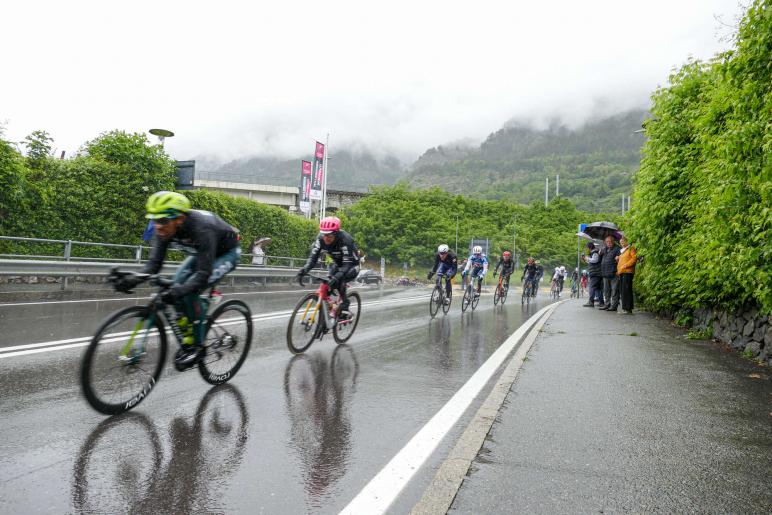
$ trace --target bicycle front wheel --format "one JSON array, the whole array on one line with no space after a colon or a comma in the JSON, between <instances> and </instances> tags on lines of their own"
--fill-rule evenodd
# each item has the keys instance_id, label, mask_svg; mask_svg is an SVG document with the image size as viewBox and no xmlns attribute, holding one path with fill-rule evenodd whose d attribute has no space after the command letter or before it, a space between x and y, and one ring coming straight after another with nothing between
<instances>
[{"instance_id":1,"label":"bicycle front wheel","mask_svg":"<svg viewBox=\"0 0 772 515\"><path fill-rule=\"evenodd\" d=\"M446 314L449 312L450 307L452 300L452 290L450 294L446 293L443 300L442 307L443 313Z\"/></svg>"},{"instance_id":2,"label":"bicycle front wheel","mask_svg":"<svg viewBox=\"0 0 772 515\"><path fill-rule=\"evenodd\" d=\"M239 300L229 300L216 308L214 312L208 317L206 335L204 343L205 352L198 364L200 373L207 383L216 385L226 382L234 376L243 364L251 346L253 329L251 312L246 304Z\"/></svg>"},{"instance_id":3,"label":"bicycle front wheel","mask_svg":"<svg viewBox=\"0 0 772 515\"><path fill-rule=\"evenodd\" d=\"M497 285L495 290L493 299L494 301L494 305L497 305L501 296L501 290L500 285Z\"/></svg>"},{"instance_id":4,"label":"bicycle front wheel","mask_svg":"<svg viewBox=\"0 0 772 515\"><path fill-rule=\"evenodd\" d=\"M508 292L508 286L504 286L502 289L501 295L500 297L500 301L502 305L503 306L507 298Z\"/></svg>"},{"instance_id":5,"label":"bicycle front wheel","mask_svg":"<svg viewBox=\"0 0 772 515\"><path fill-rule=\"evenodd\" d=\"M480 296L481 295L474 292L473 291L471 303L472 310L475 310L479 302Z\"/></svg>"},{"instance_id":6,"label":"bicycle front wheel","mask_svg":"<svg viewBox=\"0 0 772 515\"><path fill-rule=\"evenodd\" d=\"M352 292L347 294L349 302L349 306L348 310L350 314L350 318L346 320L338 320L337 319L332 331L334 340L339 344L344 343L350 339L354 332L358 324L361 312L361 296L356 292Z\"/></svg>"},{"instance_id":7,"label":"bicycle front wheel","mask_svg":"<svg viewBox=\"0 0 772 515\"><path fill-rule=\"evenodd\" d=\"M466 311L467 308L471 302L473 294L472 289L471 287L467 287L467 288L462 299L462 313Z\"/></svg>"},{"instance_id":8,"label":"bicycle front wheel","mask_svg":"<svg viewBox=\"0 0 772 515\"><path fill-rule=\"evenodd\" d=\"M439 310L440 305L443 303L443 298L442 292L440 286L435 286L432 292L429 309L431 318L434 318Z\"/></svg>"},{"instance_id":9,"label":"bicycle front wheel","mask_svg":"<svg viewBox=\"0 0 772 515\"><path fill-rule=\"evenodd\" d=\"M287 330L287 344L290 351L294 354L299 354L308 349L317 335L320 317L324 316L320 308L318 295L315 293L309 293L298 302L290 318Z\"/></svg>"},{"instance_id":10,"label":"bicycle front wheel","mask_svg":"<svg viewBox=\"0 0 772 515\"><path fill-rule=\"evenodd\" d=\"M141 402L152 390L161 374L166 358L167 343L165 328L157 313L148 307L138 306L131 306L114 313L100 326L85 352L82 361L80 378L82 390L87 401L95 410L108 415L118 414L130 410Z\"/></svg>"}]
</instances>

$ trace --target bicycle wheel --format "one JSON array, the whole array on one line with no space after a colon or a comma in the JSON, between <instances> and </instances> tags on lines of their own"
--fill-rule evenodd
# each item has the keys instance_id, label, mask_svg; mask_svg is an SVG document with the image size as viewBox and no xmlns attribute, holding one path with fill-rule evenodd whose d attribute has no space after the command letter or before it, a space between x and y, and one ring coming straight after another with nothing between
<instances>
[{"instance_id":1,"label":"bicycle wheel","mask_svg":"<svg viewBox=\"0 0 772 515\"><path fill-rule=\"evenodd\" d=\"M287 332L287 344L290 351L294 354L298 354L304 352L311 344L317 335L319 330L320 319L323 315L321 308L318 304L319 299L317 293L309 293L300 300L294 309L289 321Z\"/></svg>"},{"instance_id":2,"label":"bicycle wheel","mask_svg":"<svg viewBox=\"0 0 772 515\"><path fill-rule=\"evenodd\" d=\"M508 291L509 287L505 285L502 289L502 292L500 298L500 302L502 306L503 306L506 301L508 295Z\"/></svg>"},{"instance_id":3,"label":"bicycle wheel","mask_svg":"<svg viewBox=\"0 0 772 515\"><path fill-rule=\"evenodd\" d=\"M356 292L351 292L346 294L349 300L349 310L351 317L350 319L342 321L336 321L332 331L334 340L339 344L344 343L350 339L354 332L358 324L361 312L361 296Z\"/></svg>"},{"instance_id":4,"label":"bicycle wheel","mask_svg":"<svg viewBox=\"0 0 772 515\"><path fill-rule=\"evenodd\" d=\"M471 286L467 286L464 295L462 299L462 313L466 311L467 308L471 302L473 294L472 292L472 288Z\"/></svg>"},{"instance_id":5,"label":"bicycle wheel","mask_svg":"<svg viewBox=\"0 0 772 515\"><path fill-rule=\"evenodd\" d=\"M204 380L211 384L217 385L226 382L234 376L243 364L251 346L253 329L251 312L247 305L239 300L230 300L217 307L207 320L206 336L204 341L205 353L199 361L199 371Z\"/></svg>"},{"instance_id":6,"label":"bicycle wheel","mask_svg":"<svg viewBox=\"0 0 772 515\"><path fill-rule=\"evenodd\" d=\"M501 295L501 290L500 285L497 285L495 290L493 299L494 301L494 306L498 305L499 300Z\"/></svg>"},{"instance_id":7,"label":"bicycle wheel","mask_svg":"<svg viewBox=\"0 0 772 515\"><path fill-rule=\"evenodd\" d=\"M441 288L438 284L433 290L430 300L430 306L429 306L431 318L434 318L439 310L440 307L443 303L443 297Z\"/></svg>"},{"instance_id":8,"label":"bicycle wheel","mask_svg":"<svg viewBox=\"0 0 772 515\"><path fill-rule=\"evenodd\" d=\"M448 314L452 300L452 290L450 294L446 294L443 299L442 308L444 314Z\"/></svg>"},{"instance_id":9,"label":"bicycle wheel","mask_svg":"<svg viewBox=\"0 0 772 515\"><path fill-rule=\"evenodd\" d=\"M477 306L479 302L480 296L481 295L474 293L473 293L471 302L472 310L476 309Z\"/></svg>"},{"instance_id":10,"label":"bicycle wheel","mask_svg":"<svg viewBox=\"0 0 772 515\"><path fill-rule=\"evenodd\" d=\"M155 385L162 371L166 357L167 344L165 328L158 314L146 306L131 306L114 313L100 326L86 350L82 359L80 379L83 393L90 405L99 412L110 415L124 412L136 406L148 395Z\"/></svg>"}]
</instances>

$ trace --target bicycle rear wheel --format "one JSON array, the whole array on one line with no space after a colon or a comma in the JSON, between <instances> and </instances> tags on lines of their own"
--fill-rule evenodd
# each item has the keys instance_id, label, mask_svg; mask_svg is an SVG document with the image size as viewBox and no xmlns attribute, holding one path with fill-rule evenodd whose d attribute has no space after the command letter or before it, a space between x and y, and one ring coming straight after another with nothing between
<instances>
[{"instance_id":1,"label":"bicycle rear wheel","mask_svg":"<svg viewBox=\"0 0 772 515\"><path fill-rule=\"evenodd\" d=\"M350 318L347 320L338 321L337 319L332 331L334 340L339 344L344 343L350 339L354 332L358 324L361 312L361 296L356 292L351 292L347 294L349 302L349 308Z\"/></svg>"},{"instance_id":2,"label":"bicycle rear wheel","mask_svg":"<svg viewBox=\"0 0 772 515\"><path fill-rule=\"evenodd\" d=\"M121 413L129 410L137 405L148 395L155 385L163 369L166 357L167 344L165 328L157 313L145 306L131 306L114 313L100 326L85 352L82 360L80 377L82 390L86 399L95 410L110 415Z\"/></svg>"},{"instance_id":3,"label":"bicycle rear wheel","mask_svg":"<svg viewBox=\"0 0 772 515\"><path fill-rule=\"evenodd\" d=\"M443 313L446 314L449 312L450 307L452 300L452 290L450 294L446 293L443 300L442 307Z\"/></svg>"},{"instance_id":4,"label":"bicycle rear wheel","mask_svg":"<svg viewBox=\"0 0 772 515\"><path fill-rule=\"evenodd\" d=\"M439 310L440 307L443 303L443 296L441 288L438 284L433 290L430 300L430 306L429 306L431 318L434 318Z\"/></svg>"},{"instance_id":5,"label":"bicycle rear wheel","mask_svg":"<svg viewBox=\"0 0 772 515\"><path fill-rule=\"evenodd\" d=\"M500 285L497 285L495 290L493 299L494 301L494 306L499 304L498 303L501 295L501 290Z\"/></svg>"},{"instance_id":6,"label":"bicycle rear wheel","mask_svg":"<svg viewBox=\"0 0 772 515\"><path fill-rule=\"evenodd\" d=\"M298 354L304 352L312 343L318 333L320 318L323 314L318 306L319 299L317 293L309 293L300 300L294 309L289 321L287 332L287 344L290 351L294 354Z\"/></svg>"},{"instance_id":7,"label":"bicycle rear wheel","mask_svg":"<svg viewBox=\"0 0 772 515\"><path fill-rule=\"evenodd\" d=\"M480 295L473 291L471 303L472 309L472 310L476 309L477 306L479 302L480 296Z\"/></svg>"},{"instance_id":8,"label":"bicycle rear wheel","mask_svg":"<svg viewBox=\"0 0 772 515\"><path fill-rule=\"evenodd\" d=\"M234 376L243 364L251 347L253 329L251 312L246 304L239 300L229 300L216 308L214 312L208 317L206 336L204 343L205 353L199 362L199 371L206 382L216 385L226 382Z\"/></svg>"},{"instance_id":9,"label":"bicycle rear wheel","mask_svg":"<svg viewBox=\"0 0 772 515\"><path fill-rule=\"evenodd\" d=\"M503 306L506 301L508 294L508 285L502 288L502 292L500 298L500 302Z\"/></svg>"}]
</instances>

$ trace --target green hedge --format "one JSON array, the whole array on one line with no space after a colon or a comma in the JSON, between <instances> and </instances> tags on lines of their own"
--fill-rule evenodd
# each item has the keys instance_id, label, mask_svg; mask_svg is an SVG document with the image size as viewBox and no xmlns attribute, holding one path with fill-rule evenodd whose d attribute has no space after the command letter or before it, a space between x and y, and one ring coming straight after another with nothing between
<instances>
[{"instance_id":1,"label":"green hedge","mask_svg":"<svg viewBox=\"0 0 772 515\"><path fill-rule=\"evenodd\" d=\"M669 86L656 91L653 96L652 119L646 123L647 142L634 194L631 234L645 260L638 276L638 290L654 310L677 311L684 308L717 307L732 309L749 303L759 305L766 314L772 311L772 131L772 1L756 0L741 23L734 49L707 63L691 62L672 75Z\"/></svg>"},{"instance_id":2,"label":"green hedge","mask_svg":"<svg viewBox=\"0 0 772 515\"><path fill-rule=\"evenodd\" d=\"M174 189L176 175L174 161L168 157L160 146L150 144L144 135L112 131L86 143L77 157L66 160L49 159L41 166L31 167L28 159L22 156L13 145L0 139L0 235L53 239L103 242L139 245L147 222L144 217L144 207L148 195L156 191ZM317 229L314 222L288 213L280 208L259 204L253 201L205 191L185 192L190 197L195 208L210 210L240 229L243 236L243 251L249 252L248 246L254 238L267 236L275 239L269 248L270 255L305 256ZM60 244L48 245L0 241L0 253L61 255L64 247ZM78 256L113 258L131 258L134 251L91 247L75 247Z\"/></svg>"}]
</instances>

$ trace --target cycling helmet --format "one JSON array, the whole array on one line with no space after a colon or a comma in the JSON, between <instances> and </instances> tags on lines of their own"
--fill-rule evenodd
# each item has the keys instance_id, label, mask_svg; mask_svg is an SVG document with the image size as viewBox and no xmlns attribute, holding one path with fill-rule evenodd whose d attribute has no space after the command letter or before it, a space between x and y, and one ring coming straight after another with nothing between
<instances>
[{"instance_id":1,"label":"cycling helmet","mask_svg":"<svg viewBox=\"0 0 772 515\"><path fill-rule=\"evenodd\" d=\"M189 199L180 193L168 191L160 191L151 195L148 199L146 205L146 218L151 219L170 218L174 218L183 213L190 211L191 207Z\"/></svg>"},{"instance_id":2,"label":"cycling helmet","mask_svg":"<svg viewBox=\"0 0 772 515\"><path fill-rule=\"evenodd\" d=\"M505 258L507 258L511 257L511 253L508 251L504 251L502 256Z\"/></svg>"},{"instance_id":3,"label":"cycling helmet","mask_svg":"<svg viewBox=\"0 0 772 515\"><path fill-rule=\"evenodd\" d=\"M448 245L444 244L442 244L438 246L437 251L439 253L446 253L450 250L449 249Z\"/></svg>"},{"instance_id":4,"label":"cycling helmet","mask_svg":"<svg viewBox=\"0 0 772 515\"><path fill-rule=\"evenodd\" d=\"M565 266L560 266L560 270L563 272L567 271L566 270Z\"/></svg>"},{"instance_id":5,"label":"cycling helmet","mask_svg":"<svg viewBox=\"0 0 772 515\"><path fill-rule=\"evenodd\" d=\"M332 216L323 218L320 222L319 229L322 234L329 234L334 233L340 230L341 220L336 217Z\"/></svg>"},{"instance_id":6,"label":"cycling helmet","mask_svg":"<svg viewBox=\"0 0 772 515\"><path fill-rule=\"evenodd\" d=\"M475 246L473 249L473 254L481 254L482 252L482 247L480 246Z\"/></svg>"}]
</instances>

